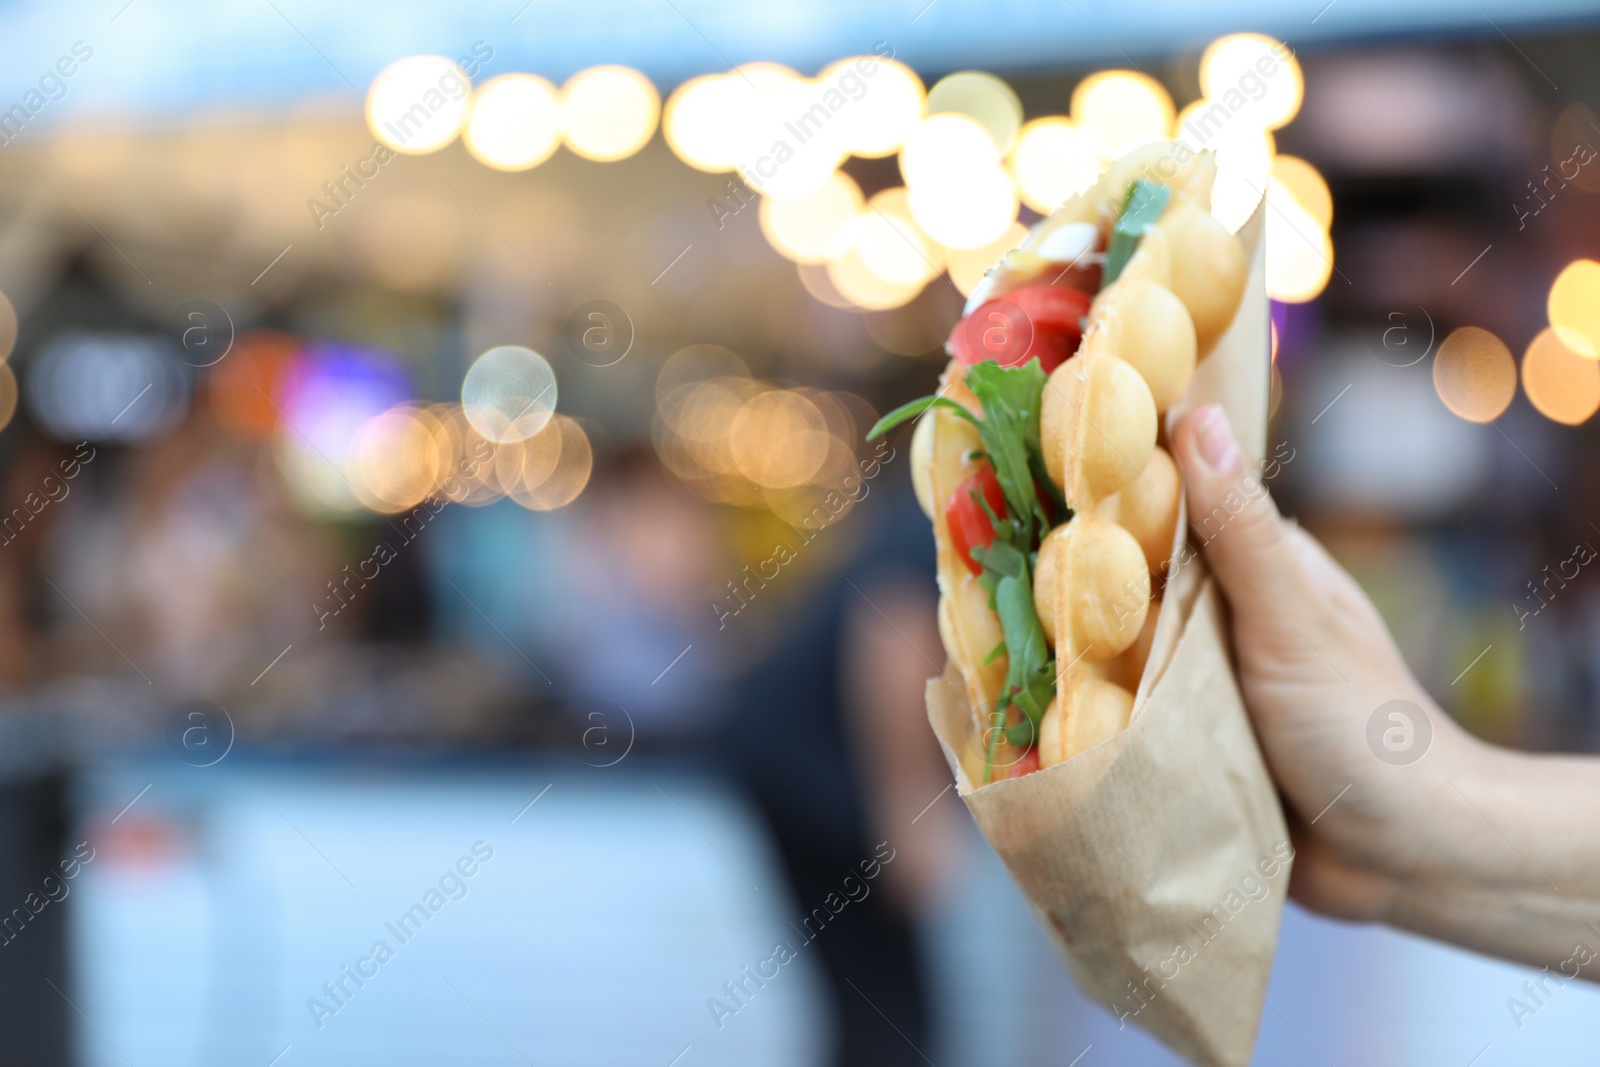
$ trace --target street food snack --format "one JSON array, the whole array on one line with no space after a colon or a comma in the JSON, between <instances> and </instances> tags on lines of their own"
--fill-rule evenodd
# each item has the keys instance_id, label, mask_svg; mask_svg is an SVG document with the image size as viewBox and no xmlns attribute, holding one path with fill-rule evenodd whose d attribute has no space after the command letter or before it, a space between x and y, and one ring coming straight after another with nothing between
<instances>
[{"instance_id":1,"label":"street food snack","mask_svg":"<svg viewBox=\"0 0 1600 1067\"><path fill-rule=\"evenodd\" d=\"M1166 143L1141 147L1039 225L980 282L948 344L952 358L937 393L887 415L874 432L915 419L910 451L913 484L936 533L941 631L951 662L925 689L929 718L963 801L1085 994L1202 1067L1247 1067L1264 1006L1293 856L1286 820L1234 677L1223 602L1194 540L1165 433L1185 412L1210 403L1225 409L1246 465L1264 471L1270 372L1263 205L1233 234L1207 213L1214 168L1209 156ZM1229 515L1216 511L1193 522L1196 533L1225 528Z\"/></svg>"},{"instance_id":2,"label":"street food snack","mask_svg":"<svg viewBox=\"0 0 1600 1067\"><path fill-rule=\"evenodd\" d=\"M1113 164L1094 187L1046 218L977 285L947 345L951 358L935 395L905 405L881 419L869 438L915 418L911 471L920 503L934 525L937 546L940 632L972 710L972 741L960 751L969 780L981 784L1054 766L1104 741L1127 727L1159 605L1156 590L1175 548L1181 487L1174 461L1161 443L1161 416L1182 398L1197 367L1236 316L1249 270L1244 245L1209 214L1215 167L1210 153L1176 155L1173 145L1157 142Z\"/></svg>"}]
</instances>

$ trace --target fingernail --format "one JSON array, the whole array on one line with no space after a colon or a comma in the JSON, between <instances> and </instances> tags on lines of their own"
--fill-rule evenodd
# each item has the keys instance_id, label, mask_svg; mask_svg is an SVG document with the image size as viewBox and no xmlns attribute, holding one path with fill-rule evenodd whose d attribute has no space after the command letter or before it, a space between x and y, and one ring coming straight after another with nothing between
<instances>
[{"instance_id":1,"label":"fingernail","mask_svg":"<svg viewBox=\"0 0 1600 1067\"><path fill-rule=\"evenodd\" d=\"M1203 413L1197 427L1199 449L1202 457L1213 470L1219 473L1233 473L1238 469L1240 456L1239 449L1233 437L1226 413L1219 405L1209 405Z\"/></svg>"}]
</instances>

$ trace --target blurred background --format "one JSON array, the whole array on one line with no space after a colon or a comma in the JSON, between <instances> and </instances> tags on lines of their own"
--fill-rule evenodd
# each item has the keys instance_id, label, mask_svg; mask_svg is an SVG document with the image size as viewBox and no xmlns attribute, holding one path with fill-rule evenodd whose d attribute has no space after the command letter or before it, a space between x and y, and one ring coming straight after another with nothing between
<instances>
[{"instance_id":1,"label":"blurred background","mask_svg":"<svg viewBox=\"0 0 1600 1067\"><path fill-rule=\"evenodd\" d=\"M1173 1064L1174 1056L1079 997L957 799L922 714L922 680L944 667L933 619L932 537L910 494L905 436L862 442L877 414L932 389L967 292L1028 227L1132 147L1167 137L1219 153L1214 214L1236 229L1264 199L1274 358L1274 492L1369 588L1431 692L1477 735L1530 750L1600 750L1600 536L1594 416L1600 384L1600 5L1542 0L983 4L967 0L739 5L710 0L474 4L12 0L0 11L0 647L0 1062L38 1065L411 1063ZM1520 1022L1507 1005L1532 973L1392 932L1320 921L1290 905L1257 1053L1261 1064L1592 1063L1600 992L1571 985Z\"/></svg>"}]
</instances>

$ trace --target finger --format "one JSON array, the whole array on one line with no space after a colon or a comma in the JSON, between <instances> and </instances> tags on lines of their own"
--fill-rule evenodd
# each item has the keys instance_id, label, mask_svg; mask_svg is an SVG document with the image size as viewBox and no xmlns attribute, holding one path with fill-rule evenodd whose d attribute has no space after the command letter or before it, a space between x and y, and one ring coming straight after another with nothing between
<instances>
[{"instance_id":1,"label":"finger","mask_svg":"<svg viewBox=\"0 0 1600 1067\"><path fill-rule=\"evenodd\" d=\"M1345 618L1355 620L1359 631L1370 636L1387 633L1387 625L1368 595L1351 575L1314 536L1298 526L1288 526L1287 536L1297 551L1308 579L1319 594L1319 599L1327 603Z\"/></svg>"},{"instance_id":2,"label":"finger","mask_svg":"<svg viewBox=\"0 0 1600 1067\"><path fill-rule=\"evenodd\" d=\"M1238 615L1280 614L1306 602L1309 584L1304 557L1255 471L1248 471L1223 409L1209 404L1191 413L1179 424L1174 436L1176 457L1183 472L1189 507L1189 521L1222 590Z\"/></svg>"}]
</instances>

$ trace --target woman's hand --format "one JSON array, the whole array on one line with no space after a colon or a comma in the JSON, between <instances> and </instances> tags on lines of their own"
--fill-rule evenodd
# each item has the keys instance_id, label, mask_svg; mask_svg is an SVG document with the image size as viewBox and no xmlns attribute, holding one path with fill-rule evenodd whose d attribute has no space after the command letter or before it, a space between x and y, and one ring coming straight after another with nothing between
<instances>
[{"instance_id":1,"label":"woman's hand","mask_svg":"<svg viewBox=\"0 0 1600 1067\"><path fill-rule=\"evenodd\" d=\"M1515 755L1477 742L1443 714L1410 673L1371 600L1313 537L1282 519L1256 472L1246 468L1222 409L1209 405L1190 414L1175 431L1174 450L1184 475L1192 530L1231 609L1233 640L1241 689L1268 764L1286 802L1297 851L1290 894L1311 909L1344 918L1387 921L1481 950L1553 966L1568 959L1583 934L1600 954L1600 921L1588 932L1584 920L1600 920L1600 760Z\"/></svg>"}]
</instances>

